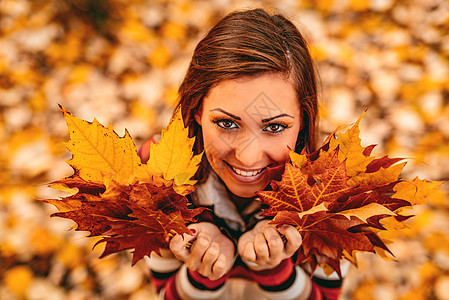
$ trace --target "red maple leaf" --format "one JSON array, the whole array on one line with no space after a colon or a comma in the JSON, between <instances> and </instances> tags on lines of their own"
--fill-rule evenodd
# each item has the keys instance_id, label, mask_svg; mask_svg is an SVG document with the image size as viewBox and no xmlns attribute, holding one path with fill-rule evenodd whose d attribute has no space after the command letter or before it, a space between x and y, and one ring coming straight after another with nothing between
<instances>
[{"instance_id":1,"label":"red maple leaf","mask_svg":"<svg viewBox=\"0 0 449 300\"><path fill-rule=\"evenodd\" d=\"M367 251L371 252L382 251L392 254L377 233L387 229L379 222L385 218L393 216L401 222L408 217L399 215L398 210L403 207L410 206L417 201L413 201L413 195L402 191L411 187L423 190L419 197L425 197L430 189L424 188L426 182L421 182L410 185L397 185L405 181L398 178L405 163L397 163L404 159L384 157L377 159L370 156L374 146L361 147L358 135L358 124L360 120L345 134L338 138L333 133L321 148L309 155L300 155L290 152L292 161L285 164L285 170L280 181L271 182L272 190L257 193L268 207L264 212L265 216L273 217L271 224L288 224L294 226L301 233L302 241L298 258L299 262L309 262L313 271L319 264L327 264L341 276L340 265L341 258L345 257L356 264L354 254L358 251Z\"/></svg>"},{"instance_id":2,"label":"red maple leaf","mask_svg":"<svg viewBox=\"0 0 449 300\"><path fill-rule=\"evenodd\" d=\"M167 248L170 238L175 234L192 234L185 224L195 221L195 217L206 208L192 208L186 196L195 189L195 181L190 179L195 173L201 156L193 156L192 151L193 140L188 137L188 130L184 128L180 112L176 112L167 129L163 132L161 141L157 145L153 145L149 164L141 163L137 150L128 133L123 137L119 137L109 125L107 129L95 120L91 123L78 119L61 107L69 128L70 139L67 145L73 156L69 162L75 171L72 176L55 182L57 189L74 189L71 196L60 199L50 199L42 200L56 206L60 211L51 215L73 220L77 225L76 231L89 231L89 236L99 236L103 238L97 243L105 243L105 249L101 257L124 250L133 249L133 264L153 251L160 253L159 248Z\"/></svg>"}]
</instances>

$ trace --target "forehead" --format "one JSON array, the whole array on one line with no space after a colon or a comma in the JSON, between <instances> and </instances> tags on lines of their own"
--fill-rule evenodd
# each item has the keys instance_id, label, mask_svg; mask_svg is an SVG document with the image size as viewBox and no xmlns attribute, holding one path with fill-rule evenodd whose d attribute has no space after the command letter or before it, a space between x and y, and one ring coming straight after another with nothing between
<instances>
[{"instance_id":1,"label":"forehead","mask_svg":"<svg viewBox=\"0 0 449 300\"><path fill-rule=\"evenodd\" d=\"M242 115L246 114L253 117L268 118L283 113L299 115L299 104L293 83L287 78L281 74L275 73L270 73L257 76L246 76L235 79L230 79L222 81L215 86L211 88L203 103L205 111L219 107L227 111Z\"/></svg>"}]
</instances>

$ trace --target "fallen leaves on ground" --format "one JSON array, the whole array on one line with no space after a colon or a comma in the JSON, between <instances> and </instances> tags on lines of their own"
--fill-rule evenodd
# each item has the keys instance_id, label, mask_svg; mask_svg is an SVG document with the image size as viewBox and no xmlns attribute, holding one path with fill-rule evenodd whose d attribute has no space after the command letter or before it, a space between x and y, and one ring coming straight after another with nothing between
<instances>
[{"instance_id":1,"label":"fallen leaves on ground","mask_svg":"<svg viewBox=\"0 0 449 300\"><path fill-rule=\"evenodd\" d=\"M74 171L63 161L70 157L61 141L66 139L67 130L56 104L61 103L78 117L91 120L95 115L102 124L112 123L116 131L123 135L126 126L137 146L167 126L176 102L176 91L189 62L195 45L213 23L233 9L264 6L286 12L305 30L322 82L320 125L323 139L335 128L356 118L368 107L368 111L361 126L361 139L379 145L372 151L378 156L385 154L409 159L404 176L444 180L449 180L449 105L447 101L449 71L448 2L439 0L331 1L306 0L300 1L209 1L115 1L52 1L2 0L0 4L0 202L0 263L4 275L16 266L28 266L33 279L24 295L24 299L157 299L147 279L146 267L139 262L131 268L129 255L125 252L98 260L100 245L92 252L94 238L86 239L81 232L62 230L72 224L63 218L47 218L56 208L33 199L58 197L64 194L44 187L47 183L69 175ZM449 236L449 203L446 194L429 196L427 205L415 212L416 216L405 223L409 228L388 237L395 242L389 245L398 262L388 262L369 254L358 254L359 268L346 277L341 299L405 299L421 295L428 298L444 299L449 271L449 255L444 245L438 250L432 241L434 236ZM19 299L4 282L0 280L0 299ZM426 263L433 264L438 272L421 279L421 271Z\"/></svg>"}]
</instances>

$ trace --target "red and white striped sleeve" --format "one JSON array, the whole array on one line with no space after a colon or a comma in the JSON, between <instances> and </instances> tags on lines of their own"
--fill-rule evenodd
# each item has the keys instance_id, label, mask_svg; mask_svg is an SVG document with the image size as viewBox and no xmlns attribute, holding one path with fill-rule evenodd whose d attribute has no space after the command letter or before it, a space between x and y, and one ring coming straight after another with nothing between
<instances>
[{"instance_id":1,"label":"red and white striped sleeve","mask_svg":"<svg viewBox=\"0 0 449 300\"><path fill-rule=\"evenodd\" d=\"M290 299L307 300L310 294L312 287L312 281L302 268L294 265L292 259L289 258L284 260L277 266L271 269L263 270L258 271L256 264L243 260L250 270L251 277L256 281L260 289L262 295L267 299Z\"/></svg>"},{"instance_id":2,"label":"red and white striped sleeve","mask_svg":"<svg viewBox=\"0 0 449 300\"><path fill-rule=\"evenodd\" d=\"M146 261L152 273L152 281L155 286L157 291L162 299L172 300L179 299L217 299L221 297L225 290L225 286L226 282L229 277L229 273L218 280L210 280L196 272L189 270L184 263L174 258L164 258L152 252L150 258L146 257Z\"/></svg>"}]
</instances>

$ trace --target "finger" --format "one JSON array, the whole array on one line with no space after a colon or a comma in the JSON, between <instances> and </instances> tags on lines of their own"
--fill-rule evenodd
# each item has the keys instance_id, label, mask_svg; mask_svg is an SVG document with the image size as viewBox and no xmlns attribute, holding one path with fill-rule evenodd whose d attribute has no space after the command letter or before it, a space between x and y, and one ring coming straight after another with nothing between
<instances>
[{"instance_id":1,"label":"finger","mask_svg":"<svg viewBox=\"0 0 449 300\"><path fill-rule=\"evenodd\" d=\"M186 246L189 250L190 249L194 241L195 240L198 233L201 232L201 227L194 223L193 223L187 226L191 233L189 236L193 236L195 237L187 242L186 241Z\"/></svg>"},{"instance_id":2,"label":"finger","mask_svg":"<svg viewBox=\"0 0 449 300\"><path fill-rule=\"evenodd\" d=\"M245 259L252 262L255 262L256 258L256 254L254 248L254 243L252 242L247 242L244 247L242 252L241 256Z\"/></svg>"},{"instance_id":3,"label":"finger","mask_svg":"<svg viewBox=\"0 0 449 300\"><path fill-rule=\"evenodd\" d=\"M174 258L174 255L171 250L163 248L158 249L160 250L160 256L164 258Z\"/></svg>"},{"instance_id":4,"label":"finger","mask_svg":"<svg viewBox=\"0 0 449 300\"><path fill-rule=\"evenodd\" d=\"M193 234L201 232L202 230L201 231L201 227L200 225L196 223L193 223L187 226L191 231Z\"/></svg>"},{"instance_id":5,"label":"finger","mask_svg":"<svg viewBox=\"0 0 449 300\"><path fill-rule=\"evenodd\" d=\"M263 231L266 240L268 244L269 251L269 255L270 259L280 260L282 259L281 255L283 254L284 246L283 242L278 232L274 227L270 226Z\"/></svg>"},{"instance_id":6,"label":"finger","mask_svg":"<svg viewBox=\"0 0 449 300\"><path fill-rule=\"evenodd\" d=\"M220 253L217 259L213 265L212 272L212 274L210 278L212 280L216 280L224 276L227 271L226 267L227 263L227 260L225 255Z\"/></svg>"},{"instance_id":7,"label":"finger","mask_svg":"<svg viewBox=\"0 0 449 300\"><path fill-rule=\"evenodd\" d=\"M245 233L238 239L237 246L237 251L240 256L243 257L245 250L246 244L248 243L249 239L247 238L248 234L249 233Z\"/></svg>"},{"instance_id":8,"label":"finger","mask_svg":"<svg viewBox=\"0 0 449 300\"><path fill-rule=\"evenodd\" d=\"M256 261L257 255L256 257L256 253L254 250L254 243L252 242L247 242L245 245L245 249L244 247L243 252L242 257L247 260L250 261Z\"/></svg>"},{"instance_id":9,"label":"finger","mask_svg":"<svg viewBox=\"0 0 449 300\"><path fill-rule=\"evenodd\" d=\"M268 247L267 242L263 233L258 233L255 235L254 242L254 248L256 255L256 263L261 264L266 264L269 260L269 251Z\"/></svg>"},{"instance_id":10,"label":"finger","mask_svg":"<svg viewBox=\"0 0 449 300\"><path fill-rule=\"evenodd\" d=\"M218 258L220 253L220 251L218 243L214 242L212 242L209 247L205 252L202 259L202 263L199 271L201 275L205 277L209 277L212 273L212 268L214 264Z\"/></svg>"},{"instance_id":11,"label":"finger","mask_svg":"<svg viewBox=\"0 0 449 300\"><path fill-rule=\"evenodd\" d=\"M302 238L299 232L295 227L289 225L285 225L278 228L279 232L284 235L287 240L287 241L285 245L285 252L287 256L291 256L292 255L298 250L302 243Z\"/></svg>"},{"instance_id":12,"label":"finger","mask_svg":"<svg viewBox=\"0 0 449 300\"><path fill-rule=\"evenodd\" d=\"M175 256L178 259L182 261L186 261L190 255L190 251L185 247L186 242L182 235L177 234L170 240L169 247L172 252ZM188 236L187 239L189 239Z\"/></svg>"},{"instance_id":13,"label":"finger","mask_svg":"<svg viewBox=\"0 0 449 300\"><path fill-rule=\"evenodd\" d=\"M256 230L258 232L262 231L265 227L266 226L267 226L270 221L271 220L262 220L258 222L254 228L254 230Z\"/></svg>"},{"instance_id":14,"label":"finger","mask_svg":"<svg viewBox=\"0 0 449 300\"><path fill-rule=\"evenodd\" d=\"M186 263L188 268L193 271L197 271L200 269L202 262L203 257L207 249L209 248L211 241L211 240L207 233L201 232L197 235L197 237L192 246L190 249L190 254L189 259Z\"/></svg>"}]
</instances>

